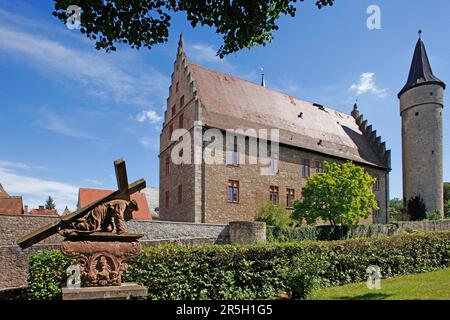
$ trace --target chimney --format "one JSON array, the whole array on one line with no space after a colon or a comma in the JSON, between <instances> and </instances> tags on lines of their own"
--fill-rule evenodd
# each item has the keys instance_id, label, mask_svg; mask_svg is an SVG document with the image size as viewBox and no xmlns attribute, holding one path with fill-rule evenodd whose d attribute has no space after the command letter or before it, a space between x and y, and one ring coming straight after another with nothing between
<instances>
[{"instance_id":1,"label":"chimney","mask_svg":"<svg viewBox=\"0 0 450 320\"><path fill-rule=\"evenodd\" d=\"M27 214L28 212L28 205L24 205L24 213Z\"/></svg>"},{"instance_id":2,"label":"chimney","mask_svg":"<svg viewBox=\"0 0 450 320\"><path fill-rule=\"evenodd\" d=\"M43 205L39 205L38 209L40 210L38 211L43 211L44 210L44 206Z\"/></svg>"}]
</instances>

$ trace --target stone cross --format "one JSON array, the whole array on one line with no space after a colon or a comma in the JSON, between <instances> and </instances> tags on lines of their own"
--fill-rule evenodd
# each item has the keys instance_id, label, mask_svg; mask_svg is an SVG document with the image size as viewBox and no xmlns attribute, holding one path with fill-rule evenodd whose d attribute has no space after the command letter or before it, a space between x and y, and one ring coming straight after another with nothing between
<instances>
[{"instance_id":1,"label":"stone cross","mask_svg":"<svg viewBox=\"0 0 450 320\"><path fill-rule=\"evenodd\" d=\"M63 217L57 222L45 226L29 234L24 236L17 241L17 243L23 250L41 241L58 232L61 226L66 225L79 219L85 216L86 214L97 206L112 200L122 199L123 200L130 200L130 195L146 187L145 179L141 179L136 181L130 185L128 185L128 181L125 163L123 159L114 160L115 172L118 186L118 190L103 198L97 201L93 202L69 215Z\"/></svg>"}]
</instances>

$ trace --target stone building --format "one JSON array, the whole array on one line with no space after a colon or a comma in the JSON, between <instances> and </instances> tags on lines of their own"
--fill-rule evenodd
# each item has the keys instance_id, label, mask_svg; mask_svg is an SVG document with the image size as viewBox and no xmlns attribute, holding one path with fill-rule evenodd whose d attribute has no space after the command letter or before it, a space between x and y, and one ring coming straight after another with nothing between
<instances>
[{"instance_id":1,"label":"stone building","mask_svg":"<svg viewBox=\"0 0 450 320\"><path fill-rule=\"evenodd\" d=\"M22 197L20 196L11 196L6 192L1 184L0 185L0 214L10 214L17 215L24 214L24 210Z\"/></svg>"},{"instance_id":2,"label":"stone building","mask_svg":"<svg viewBox=\"0 0 450 320\"><path fill-rule=\"evenodd\" d=\"M350 160L366 169L368 173L378 179L373 188L380 208L367 222L387 223L390 161L390 153L385 144L359 112L356 105L350 115L318 104L304 101L264 86L264 81L260 85L189 62L184 49L183 40L181 36L170 87L165 119L160 137L160 189L159 210L161 220L182 221L204 223L226 223L237 220L253 220L258 208L269 201L282 204L291 210L293 200L301 198L301 190L308 178L316 172L322 172L324 161L341 163ZM208 136L212 129L215 134L238 129L245 130L241 135L236 133L222 142L223 149L218 152L209 150L215 139ZM279 150L273 153L265 151L262 143L268 140L272 151L270 140L279 142ZM203 152L210 152L223 161L216 164L204 161ZM180 148L181 142L191 144L190 153ZM257 140L257 156L250 149ZM261 134L266 129L268 135Z\"/></svg>"},{"instance_id":3,"label":"stone building","mask_svg":"<svg viewBox=\"0 0 450 320\"><path fill-rule=\"evenodd\" d=\"M419 196L423 199L428 212L439 211L443 218L443 130L442 115L444 103L444 94L445 84L434 75L429 62L424 43L419 35L415 49L407 81L398 95L400 102L400 113L402 121L402 152L403 174L403 199L405 207L409 199Z\"/></svg>"},{"instance_id":4,"label":"stone building","mask_svg":"<svg viewBox=\"0 0 450 320\"><path fill-rule=\"evenodd\" d=\"M98 189L88 188L79 188L78 196L77 209L80 209L109 195L115 191L113 190ZM138 210L132 212L132 219L141 220L152 220L146 198L144 194L139 192L135 192L137 193L132 194L130 198L136 201L138 206Z\"/></svg>"}]
</instances>

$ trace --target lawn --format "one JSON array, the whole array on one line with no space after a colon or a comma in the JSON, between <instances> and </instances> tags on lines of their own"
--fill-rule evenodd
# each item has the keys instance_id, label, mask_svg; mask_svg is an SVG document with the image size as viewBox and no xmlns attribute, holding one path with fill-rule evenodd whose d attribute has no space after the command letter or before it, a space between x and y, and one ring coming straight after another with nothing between
<instances>
[{"instance_id":1,"label":"lawn","mask_svg":"<svg viewBox=\"0 0 450 320\"><path fill-rule=\"evenodd\" d=\"M317 290L311 299L329 300L333 299L342 300L430 300L450 300L450 268L433 272L396 277L388 279L381 279L381 289L368 289L365 282Z\"/></svg>"}]
</instances>

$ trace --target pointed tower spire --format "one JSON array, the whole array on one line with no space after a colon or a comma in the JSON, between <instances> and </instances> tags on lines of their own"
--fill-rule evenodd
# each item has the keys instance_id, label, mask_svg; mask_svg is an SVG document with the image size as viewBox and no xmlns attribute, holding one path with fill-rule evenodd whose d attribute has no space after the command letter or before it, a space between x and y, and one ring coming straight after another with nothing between
<instances>
[{"instance_id":1,"label":"pointed tower spire","mask_svg":"<svg viewBox=\"0 0 450 320\"><path fill-rule=\"evenodd\" d=\"M419 38L416 45L409 73L408 79L405 85L399 93L398 96L399 97L406 91L414 87L426 84L436 84L441 85L445 90L445 84L435 76L432 71L426 51L424 43L421 37L422 32L423 31L419 30Z\"/></svg>"},{"instance_id":2,"label":"pointed tower spire","mask_svg":"<svg viewBox=\"0 0 450 320\"><path fill-rule=\"evenodd\" d=\"M182 53L183 51L184 53L184 40L182 34L183 33L180 33L178 45L178 54Z\"/></svg>"},{"instance_id":3,"label":"pointed tower spire","mask_svg":"<svg viewBox=\"0 0 450 320\"><path fill-rule=\"evenodd\" d=\"M261 86L264 87L265 87L264 71L264 70L261 66Z\"/></svg>"},{"instance_id":4,"label":"pointed tower spire","mask_svg":"<svg viewBox=\"0 0 450 320\"><path fill-rule=\"evenodd\" d=\"M9 195L4 189L1 183L0 184L0 197L9 197Z\"/></svg>"}]
</instances>

